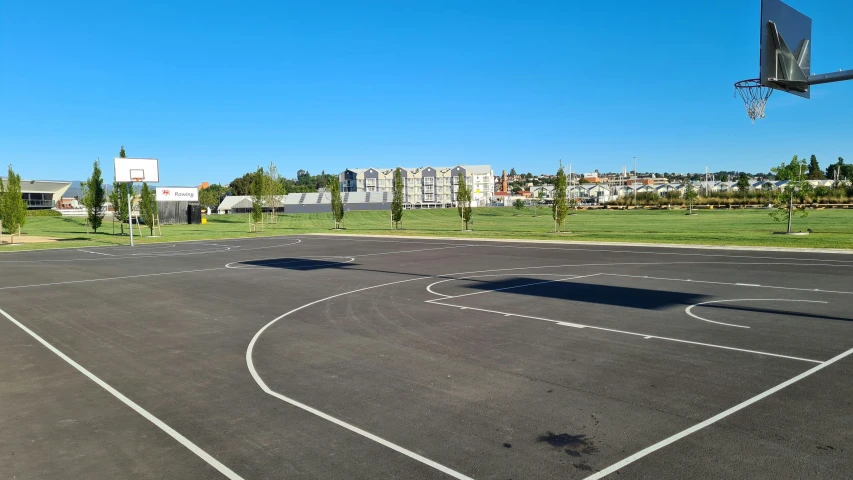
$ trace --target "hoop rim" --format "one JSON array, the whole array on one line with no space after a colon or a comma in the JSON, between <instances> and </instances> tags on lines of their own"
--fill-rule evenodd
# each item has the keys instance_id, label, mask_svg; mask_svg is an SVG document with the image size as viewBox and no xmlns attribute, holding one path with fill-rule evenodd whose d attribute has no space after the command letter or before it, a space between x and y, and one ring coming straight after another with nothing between
<instances>
[{"instance_id":1,"label":"hoop rim","mask_svg":"<svg viewBox=\"0 0 853 480\"><path fill-rule=\"evenodd\" d=\"M761 84L760 78L754 78L752 79L748 79L739 81L734 83L734 88L762 88L760 87L768 88L772 88Z\"/></svg>"}]
</instances>

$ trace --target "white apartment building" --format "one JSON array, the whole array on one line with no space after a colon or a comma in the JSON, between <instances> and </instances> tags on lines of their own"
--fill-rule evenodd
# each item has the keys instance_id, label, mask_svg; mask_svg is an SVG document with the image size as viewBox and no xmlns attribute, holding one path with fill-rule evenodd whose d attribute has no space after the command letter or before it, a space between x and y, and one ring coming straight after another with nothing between
<instances>
[{"instance_id":1,"label":"white apartment building","mask_svg":"<svg viewBox=\"0 0 853 480\"><path fill-rule=\"evenodd\" d=\"M472 191L472 206L488 206L494 193L493 172L490 165L458 165L454 167L437 167L401 168L404 186L404 198L405 208L448 208L456 206L456 199L458 180L460 173L465 179L466 184ZM368 168L364 169L347 169L339 175L342 192L368 192L389 193L388 199L393 191L394 169L383 169Z\"/></svg>"}]
</instances>

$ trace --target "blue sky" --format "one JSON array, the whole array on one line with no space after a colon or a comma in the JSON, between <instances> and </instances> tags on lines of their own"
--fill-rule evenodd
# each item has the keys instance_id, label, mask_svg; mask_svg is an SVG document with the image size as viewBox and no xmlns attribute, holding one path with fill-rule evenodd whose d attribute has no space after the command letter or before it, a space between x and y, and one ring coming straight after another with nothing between
<instances>
[{"instance_id":1,"label":"blue sky","mask_svg":"<svg viewBox=\"0 0 853 480\"><path fill-rule=\"evenodd\" d=\"M751 125L731 83L758 75L759 0L568 2L503 1L269 2L47 2L0 2L0 165L11 163L24 178L77 180L89 176L92 161L100 156L107 177L112 178L112 160L123 143L131 156L160 158L162 184L193 185L203 181L224 182L274 160L284 175L293 176L297 170L337 172L346 167L444 165L462 163L490 163L496 169L553 173L559 159L579 170L617 171L639 156L639 171L766 170L796 154L816 154L823 166L841 156L853 162L853 81L814 87L810 101L776 92L767 108L768 118ZM788 3L814 19L812 72L853 68L853 4L848 0L792 0Z\"/></svg>"}]
</instances>

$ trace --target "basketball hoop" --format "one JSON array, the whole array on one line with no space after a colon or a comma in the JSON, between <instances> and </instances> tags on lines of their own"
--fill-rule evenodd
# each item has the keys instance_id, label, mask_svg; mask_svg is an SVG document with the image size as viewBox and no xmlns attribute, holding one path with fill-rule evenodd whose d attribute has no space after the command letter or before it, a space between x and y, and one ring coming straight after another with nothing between
<instances>
[{"instance_id":1,"label":"basketball hoop","mask_svg":"<svg viewBox=\"0 0 853 480\"><path fill-rule=\"evenodd\" d=\"M769 87L761 85L759 78L739 81L734 84L736 94L739 94L744 102L747 113L753 123L758 119L765 118L765 108L768 100L772 93L773 89Z\"/></svg>"}]
</instances>

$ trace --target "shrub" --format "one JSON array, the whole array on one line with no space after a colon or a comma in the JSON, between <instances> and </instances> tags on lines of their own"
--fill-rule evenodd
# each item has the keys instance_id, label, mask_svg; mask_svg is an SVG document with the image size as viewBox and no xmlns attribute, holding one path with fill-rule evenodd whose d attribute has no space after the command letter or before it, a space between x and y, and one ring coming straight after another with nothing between
<instances>
[{"instance_id":1,"label":"shrub","mask_svg":"<svg viewBox=\"0 0 853 480\"><path fill-rule=\"evenodd\" d=\"M41 210L27 210L26 216L31 217L62 217L61 213L55 210L49 209L45 209Z\"/></svg>"}]
</instances>

